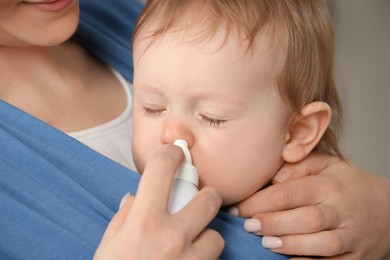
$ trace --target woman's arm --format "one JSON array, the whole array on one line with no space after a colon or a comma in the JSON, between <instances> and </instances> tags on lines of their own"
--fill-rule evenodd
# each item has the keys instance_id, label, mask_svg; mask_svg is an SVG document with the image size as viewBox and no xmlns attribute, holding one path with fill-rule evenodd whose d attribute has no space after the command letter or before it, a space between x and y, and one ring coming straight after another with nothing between
<instances>
[{"instance_id":1,"label":"woman's arm","mask_svg":"<svg viewBox=\"0 0 390 260\"><path fill-rule=\"evenodd\" d=\"M274 184L237 205L238 212L242 216L255 218L247 220L246 225L248 230L266 236L263 241L282 242L280 248L271 249L276 252L282 252L287 254L332 256L338 255L343 259L382 259L390 255L390 180L365 172L349 163L328 155L313 155L298 164L286 164L275 177ZM266 238L269 236L276 236L276 238Z\"/></svg>"},{"instance_id":2,"label":"woman's arm","mask_svg":"<svg viewBox=\"0 0 390 260\"><path fill-rule=\"evenodd\" d=\"M202 189L184 209L176 214L170 215L167 210L167 203L174 174L179 164L183 159L183 155L178 148L172 145L166 145L156 153L148 164L143 174L136 197L129 197L110 223L95 254L95 259L217 259L221 253L225 242L219 233L211 229L205 229L206 225L216 216L223 199L214 189L208 188Z\"/></svg>"}]
</instances>

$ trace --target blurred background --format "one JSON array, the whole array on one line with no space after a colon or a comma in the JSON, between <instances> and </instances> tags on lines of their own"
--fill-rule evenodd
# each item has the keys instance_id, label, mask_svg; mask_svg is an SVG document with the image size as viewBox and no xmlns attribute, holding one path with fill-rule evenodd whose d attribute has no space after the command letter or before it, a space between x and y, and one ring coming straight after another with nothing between
<instances>
[{"instance_id":1,"label":"blurred background","mask_svg":"<svg viewBox=\"0 0 390 260\"><path fill-rule=\"evenodd\" d=\"M390 178L390 53L390 1L386 0L328 0L329 7L334 21L335 39L335 70L336 84L340 93L344 109L344 131L341 142L341 147L345 156L360 167L370 172Z\"/></svg>"}]
</instances>

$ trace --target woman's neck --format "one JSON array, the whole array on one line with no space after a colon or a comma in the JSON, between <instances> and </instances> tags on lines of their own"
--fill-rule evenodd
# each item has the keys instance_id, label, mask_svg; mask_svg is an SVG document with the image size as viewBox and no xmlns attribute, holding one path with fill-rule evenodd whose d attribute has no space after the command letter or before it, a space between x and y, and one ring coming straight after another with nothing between
<instances>
[{"instance_id":1,"label":"woman's neck","mask_svg":"<svg viewBox=\"0 0 390 260\"><path fill-rule=\"evenodd\" d=\"M0 49L0 70L1 74L0 83L0 98L5 98L10 97L18 92L35 90L40 92L42 88L57 86L53 82L57 83L62 81L60 79L63 72L63 67L60 61L53 52L54 49L46 47L2 47Z\"/></svg>"},{"instance_id":2,"label":"woman's neck","mask_svg":"<svg viewBox=\"0 0 390 260\"><path fill-rule=\"evenodd\" d=\"M98 125L114 118L123 112L126 105L126 99L122 88L113 74L106 66L94 58L85 50L76 43L69 42L56 47L0 47L0 98L49 124L54 126L66 132L77 131Z\"/></svg>"}]
</instances>

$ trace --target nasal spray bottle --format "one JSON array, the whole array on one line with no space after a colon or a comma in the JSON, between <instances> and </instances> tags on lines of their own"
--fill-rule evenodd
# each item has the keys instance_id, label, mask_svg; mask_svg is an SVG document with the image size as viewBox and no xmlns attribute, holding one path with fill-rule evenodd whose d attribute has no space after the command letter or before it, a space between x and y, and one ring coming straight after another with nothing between
<instances>
[{"instance_id":1,"label":"nasal spray bottle","mask_svg":"<svg viewBox=\"0 0 390 260\"><path fill-rule=\"evenodd\" d=\"M168 205L168 211L173 214L179 211L195 196L198 191L198 184L199 176L196 168L192 164L192 160L191 155L189 151L187 141L179 139L174 142L174 145L179 146L183 151L185 155L185 160L177 171L175 176Z\"/></svg>"}]
</instances>

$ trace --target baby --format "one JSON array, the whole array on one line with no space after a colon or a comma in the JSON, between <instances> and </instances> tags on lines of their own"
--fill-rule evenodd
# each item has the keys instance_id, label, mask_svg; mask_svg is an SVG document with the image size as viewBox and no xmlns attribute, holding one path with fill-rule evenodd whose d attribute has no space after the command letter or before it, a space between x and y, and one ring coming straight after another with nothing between
<instances>
[{"instance_id":1,"label":"baby","mask_svg":"<svg viewBox=\"0 0 390 260\"><path fill-rule=\"evenodd\" d=\"M246 198L268 183L284 162L298 162L312 152L326 152L341 155L337 145L337 134L340 127L341 107L333 79L332 67L333 61L332 27L325 1L265 0L149 0L138 22L133 42L134 64L134 95L133 154L137 170L142 172L149 157L162 145L173 142L177 139L185 139L189 145L193 161L200 175L200 187L213 186L222 194L224 205L230 205Z\"/></svg>"}]
</instances>

